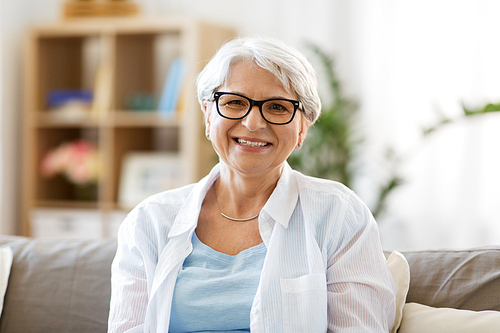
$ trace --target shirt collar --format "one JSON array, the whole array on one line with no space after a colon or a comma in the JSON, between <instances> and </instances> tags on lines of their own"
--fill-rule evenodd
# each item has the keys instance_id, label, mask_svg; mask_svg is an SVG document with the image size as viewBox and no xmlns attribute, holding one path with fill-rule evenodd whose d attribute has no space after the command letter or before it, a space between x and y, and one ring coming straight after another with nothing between
<instances>
[{"instance_id":1,"label":"shirt collar","mask_svg":"<svg viewBox=\"0 0 500 333\"><path fill-rule=\"evenodd\" d=\"M299 193L297 183L294 179L293 175L293 171L287 162L285 162L282 173L277 185L263 209L273 220L279 223L287 229L289 222L297 203Z\"/></svg>"},{"instance_id":2,"label":"shirt collar","mask_svg":"<svg viewBox=\"0 0 500 333\"><path fill-rule=\"evenodd\" d=\"M185 204L181 208L175 219L170 232L169 231L168 237L174 237L195 228L197 225L199 215L203 201L207 193L211 186L219 176L220 172L220 167L218 163L208 175L198 182L185 200Z\"/></svg>"}]
</instances>

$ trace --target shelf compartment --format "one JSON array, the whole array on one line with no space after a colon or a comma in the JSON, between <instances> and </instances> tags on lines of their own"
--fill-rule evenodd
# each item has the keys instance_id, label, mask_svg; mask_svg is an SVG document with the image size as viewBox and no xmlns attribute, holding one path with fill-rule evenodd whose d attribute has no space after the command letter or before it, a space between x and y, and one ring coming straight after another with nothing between
<instances>
[{"instance_id":1,"label":"shelf compartment","mask_svg":"<svg viewBox=\"0 0 500 333\"><path fill-rule=\"evenodd\" d=\"M37 78L39 83L36 88L36 95L37 95L35 107L39 110L48 110L47 95L54 90L79 90L83 89L88 90L93 90L94 78L98 66L106 52L103 41L103 37L96 35L84 35L82 36L45 36L39 38L36 46L38 53Z\"/></svg>"},{"instance_id":2,"label":"shelf compartment","mask_svg":"<svg viewBox=\"0 0 500 333\"><path fill-rule=\"evenodd\" d=\"M115 146L112 163L113 167L112 173L114 176L112 180L114 184L110 187L113 189L112 198L112 202L117 202L119 189L120 179L122 175L123 165L124 160L128 153L135 152L165 152L180 153L179 148L179 133L180 129L176 127L166 128L142 127L137 127L131 128L128 127L124 128L116 128L113 132Z\"/></svg>"},{"instance_id":3,"label":"shelf compartment","mask_svg":"<svg viewBox=\"0 0 500 333\"><path fill-rule=\"evenodd\" d=\"M116 73L114 82L115 92L113 101L115 109L130 109L130 101L139 96L144 96L153 101L151 110L156 110L167 77L171 62L182 54L180 43L181 34L177 32L169 31L162 33L139 33L117 34L116 39L116 47L115 60L116 68L121 68Z\"/></svg>"},{"instance_id":4,"label":"shelf compartment","mask_svg":"<svg viewBox=\"0 0 500 333\"><path fill-rule=\"evenodd\" d=\"M39 200L43 201L47 200L64 201L79 201L78 190L79 185L72 183L63 176L59 174L49 178L42 176L40 169L43 159L49 151L65 143L81 139L85 140L92 143L99 148L98 139L98 128L67 127L65 128L41 128L36 131L36 150L38 153L36 157L36 185L35 201ZM97 202L98 196L91 200Z\"/></svg>"},{"instance_id":5,"label":"shelf compartment","mask_svg":"<svg viewBox=\"0 0 500 333\"><path fill-rule=\"evenodd\" d=\"M75 88L81 88L82 74L82 49L83 37L64 37L62 38L42 38L38 41L39 53L39 59L40 65L37 66L39 80L37 105L39 109L47 109L46 96L52 89Z\"/></svg>"}]
</instances>

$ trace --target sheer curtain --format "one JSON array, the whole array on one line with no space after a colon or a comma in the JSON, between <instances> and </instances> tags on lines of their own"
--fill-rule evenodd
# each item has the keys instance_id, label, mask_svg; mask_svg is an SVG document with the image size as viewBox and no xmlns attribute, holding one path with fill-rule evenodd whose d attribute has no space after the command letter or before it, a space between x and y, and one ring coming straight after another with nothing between
<instances>
[{"instance_id":1,"label":"sheer curtain","mask_svg":"<svg viewBox=\"0 0 500 333\"><path fill-rule=\"evenodd\" d=\"M500 10L500 3L486 0L425 0L421 1L357 1L359 7L352 18L363 26L357 31L355 53L361 67L359 83L366 132L370 139L367 155L372 167L372 179L384 174L383 163L375 163L385 147L392 146L402 158L402 171L407 183L391 194L388 213L379 220L384 246L388 248L413 249L478 246L500 244L500 234L498 227L500 220L500 156L498 152L500 113L462 119L446 126L427 138L422 138L422 128L433 124L439 120L439 112L450 118L459 118L462 114L461 103L473 108L500 102L500 72L498 32L495 16Z\"/></svg>"}]
</instances>

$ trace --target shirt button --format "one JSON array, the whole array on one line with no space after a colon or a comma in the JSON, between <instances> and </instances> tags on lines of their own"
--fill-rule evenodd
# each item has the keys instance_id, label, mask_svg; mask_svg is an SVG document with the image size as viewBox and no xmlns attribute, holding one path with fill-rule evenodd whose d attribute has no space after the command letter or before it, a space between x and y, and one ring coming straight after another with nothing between
<instances>
[{"instance_id":1,"label":"shirt button","mask_svg":"<svg viewBox=\"0 0 500 333\"><path fill-rule=\"evenodd\" d=\"M267 220L269 218L269 214L263 211L264 212L261 212L260 216L265 220Z\"/></svg>"}]
</instances>

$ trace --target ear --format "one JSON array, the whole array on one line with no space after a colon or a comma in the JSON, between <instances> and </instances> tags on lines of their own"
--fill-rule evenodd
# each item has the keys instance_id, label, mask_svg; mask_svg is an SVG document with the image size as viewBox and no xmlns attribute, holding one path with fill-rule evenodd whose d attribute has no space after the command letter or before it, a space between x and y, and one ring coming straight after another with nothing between
<instances>
[{"instance_id":1,"label":"ear","mask_svg":"<svg viewBox=\"0 0 500 333\"><path fill-rule=\"evenodd\" d=\"M296 146L295 149L298 150L303 146L303 143L305 139L310 125L309 124L308 120L304 117L302 117L300 125L300 129L298 135L298 141Z\"/></svg>"},{"instance_id":2,"label":"ear","mask_svg":"<svg viewBox=\"0 0 500 333\"><path fill-rule=\"evenodd\" d=\"M210 119L212 107L212 102L208 101L203 101L203 105L202 110L204 114L205 131L206 136L209 137L210 135L210 131L211 119Z\"/></svg>"}]
</instances>

